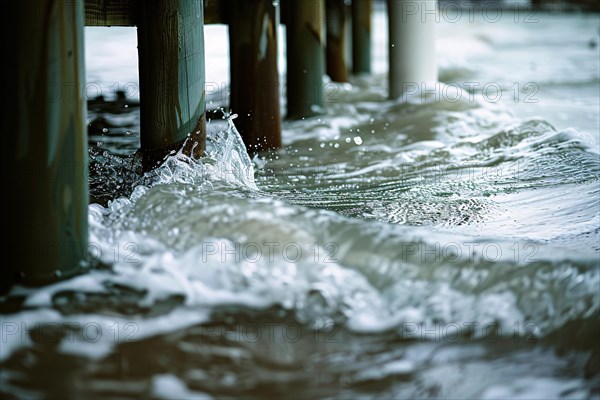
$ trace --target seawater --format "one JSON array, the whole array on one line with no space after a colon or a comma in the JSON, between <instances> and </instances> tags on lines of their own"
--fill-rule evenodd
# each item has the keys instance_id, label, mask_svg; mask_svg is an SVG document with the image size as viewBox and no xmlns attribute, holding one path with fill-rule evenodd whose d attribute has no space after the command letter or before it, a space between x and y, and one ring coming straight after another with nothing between
<instances>
[{"instance_id":1,"label":"seawater","mask_svg":"<svg viewBox=\"0 0 600 400\"><path fill-rule=\"evenodd\" d=\"M209 122L208 157L195 161L176 153L154 172L142 174L134 152L139 142L139 113L106 116L118 126L105 134L90 137L90 253L95 268L86 274L39 289L18 287L2 298L1 392L11 398L147 397L186 398L288 396L294 398L586 398L599 396L600 222L600 124L599 19L597 15L535 14L529 22L509 11L495 24L482 16L442 19L438 27L439 83L416 87L400 100L387 100L385 14L379 9L374 16L374 74L342 85L326 82L326 114L284 124L283 150L248 158L231 114ZM87 29L88 80L104 88L135 82L135 32L118 29ZM227 67L226 27L206 27L209 108L226 104Z\"/></svg>"}]
</instances>

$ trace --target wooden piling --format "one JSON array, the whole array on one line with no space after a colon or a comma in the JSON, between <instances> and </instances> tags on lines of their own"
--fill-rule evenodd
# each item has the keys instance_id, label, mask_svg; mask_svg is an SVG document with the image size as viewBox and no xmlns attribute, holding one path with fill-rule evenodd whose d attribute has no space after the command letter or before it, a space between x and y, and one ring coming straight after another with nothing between
<instances>
[{"instance_id":1,"label":"wooden piling","mask_svg":"<svg viewBox=\"0 0 600 400\"><path fill-rule=\"evenodd\" d=\"M324 95L323 81L324 67L324 0L292 0L287 2L287 36L286 40L287 68L287 117L291 119L298 119L319 114L323 111Z\"/></svg>"},{"instance_id":2,"label":"wooden piling","mask_svg":"<svg viewBox=\"0 0 600 400\"><path fill-rule=\"evenodd\" d=\"M437 68L435 58L435 31L437 7L436 0L388 0L389 28L389 98L396 98L401 96L409 90L419 89L428 83L437 81Z\"/></svg>"},{"instance_id":3,"label":"wooden piling","mask_svg":"<svg viewBox=\"0 0 600 400\"><path fill-rule=\"evenodd\" d=\"M352 67L353 73L357 75L362 74L371 74L371 22L372 0L352 0Z\"/></svg>"},{"instance_id":4,"label":"wooden piling","mask_svg":"<svg viewBox=\"0 0 600 400\"><path fill-rule=\"evenodd\" d=\"M281 90L277 63L279 6L271 0L231 0L229 9L231 14L229 25L231 94L230 108L240 116L235 123L250 153L281 147L281 119L279 102Z\"/></svg>"},{"instance_id":5,"label":"wooden piling","mask_svg":"<svg viewBox=\"0 0 600 400\"><path fill-rule=\"evenodd\" d=\"M0 270L0 292L16 282L27 284L43 284L75 274L85 269L87 249L88 159L85 123L85 104L81 95L85 85L83 40L84 28L83 3L74 1L38 0L38 1L7 2L3 11L3 25L11 34L2 41L6 77L4 94L8 101L2 106L3 158L5 173L5 201L4 205L6 241L3 247L7 258Z\"/></svg>"},{"instance_id":6,"label":"wooden piling","mask_svg":"<svg viewBox=\"0 0 600 400\"><path fill-rule=\"evenodd\" d=\"M205 147L206 134L205 111L205 68L204 61L203 4L202 0L161 0L157 1L139 1L137 14L139 63L141 151L145 170L156 167L167 154L179 150L183 147L184 153L196 158L203 154Z\"/></svg>"},{"instance_id":7,"label":"wooden piling","mask_svg":"<svg viewBox=\"0 0 600 400\"><path fill-rule=\"evenodd\" d=\"M345 5L344 0L326 0L326 49L327 73L333 82L348 82L348 70L345 55L345 50L346 18Z\"/></svg>"}]
</instances>

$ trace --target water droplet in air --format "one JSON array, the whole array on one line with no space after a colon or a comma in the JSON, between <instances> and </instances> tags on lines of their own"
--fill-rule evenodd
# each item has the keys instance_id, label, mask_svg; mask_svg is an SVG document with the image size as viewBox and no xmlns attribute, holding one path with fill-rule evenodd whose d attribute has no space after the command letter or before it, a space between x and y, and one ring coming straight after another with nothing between
<instances>
[{"instance_id":1,"label":"water droplet in air","mask_svg":"<svg viewBox=\"0 0 600 400\"><path fill-rule=\"evenodd\" d=\"M358 136L354 137L353 141L354 139L354 141L357 145L361 145L362 143L362 138Z\"/></svg>"}]
</instances>

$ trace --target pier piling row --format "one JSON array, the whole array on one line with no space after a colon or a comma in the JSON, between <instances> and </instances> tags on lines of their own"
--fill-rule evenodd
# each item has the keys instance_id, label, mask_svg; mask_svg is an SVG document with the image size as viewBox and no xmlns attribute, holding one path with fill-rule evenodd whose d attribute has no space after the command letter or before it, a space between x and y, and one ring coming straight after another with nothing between
<instances>
[{"instance_id":1,"label":"pier piling row","mask_svg":"<svg viewBox=\"0 0 600 400\"><path fill-rule=\"evenodd\" d=\"M10 33L2 43L8 70L7 92L13 97L3 109L2 127L8 143L3 147L10 191L9 210L25 210L8 217L12 233L8 245L18 256L18 263L1 269L0 292L16 283L43 284L84 271L88 267L87 216L88 193L86 128L84 52L84 26L137 26L138 40L140 96L140 150L145 170L153 169L169 154L182 149L190 157L200 157L206 148L204 23L228 23L230 36L231 109L240 116L236 123L250 153L281 147L281 115L279 101L282 90L277 63L278 25L286 24L287 74L286 78L287 118L300 119L324 112L323 76L326 70L334 82L347 82L350 68L354 74L369 74L371 70L371 0L353 0L351 5L343 0L278 0L87 0L83 2L67 0L39 0L6 3L4 28ZM422 18L424 10L435 8L435 0L388 0L390 52L390 98L399 97L408 83L437 80L434 56L434 18ZM345 55L348 6L351 6L352 66Z\"/></svg>"}]
</instances>

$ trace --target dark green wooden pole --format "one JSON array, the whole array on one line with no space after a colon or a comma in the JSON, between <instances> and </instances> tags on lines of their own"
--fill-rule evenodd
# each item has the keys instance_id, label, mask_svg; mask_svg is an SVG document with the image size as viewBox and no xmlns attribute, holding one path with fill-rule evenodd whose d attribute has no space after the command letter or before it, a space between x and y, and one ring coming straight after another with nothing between
<instances>
[{"instance_id":1,"label":"dark green wooden pole","mask_svg":"<svg viewBox=\"0 0 600 400\"><path fill-rule=\"evenodd\" d=\"M352 0L352 48L353 74L371 74L371 18L372 0Z\"/></svg>"},{"instance_id":2,"label":"dark green wooden pole","mask_svg":"<svg viewBox=\"0 0 600 400\"><path fill-rule=\"evenodd\" d=\"M345 7L344 0L326 0L326 26L327 30L326 35L327 42L326 47L327 73L333 82L348 82L348 70L345 55L345 25L346 21L345 14Z\"/></svg>"},{"instance_id":3,"label":"dark green wooden pole","mask_svg":"<svg viewBox=\"0 0 600 400\"><path fill-rule=\"evenodd\" d=\"M279 102L281 90L277 62L277 35L279 6L273 4L273 0L229 0L230 9L229 38L230 42L231 110L239 115L235 123L245 143L249 153L281 147L281 119Z\"/></svg>"},{"instance_id":4,"label":"dark green wooden pole","mask_svg":"<svg viewBox=\"0 0 600 400\"><path fill-rule=\"evenodd\" d=\"M324 93L323 83L324 65L324 0L292 0L287 2L287 44L286 48L287 60L287 118L294 119L316 115L323 111Z\"/></svg>"},{"instance_id":5,"label":"dark green wooden pole","mask_svg":"<svg viewBox=\"0 0 600 400\"><path fill-rule=\"evenodd\" d=\"M9 100L2 106L3 158L5 177L4 185L6 242L3 248L6 256L0 274L0 291L17 282L25 284L43 284L78 273L86 267L87 239L88 170L85 119L85 104L82 97L82 91L85 85L83 40L84 26L83 1L38 0L34 1L13 1L5 3L3 23L9 35L2 38L5 75L5 94Z\"/></svg>"},{"instance_id":6,"label":"dark green wooden pole","mask_svg":"<svg viewBox=\"0 0 600 400\"><path fill-rule=\"evenodd\" d=\"M205 68L204 61L203 4L202 0L159 0L157 1L140 1L138 12L138 43L139 61L141 150L145 169L150 169L158 165L165 155L184 146L184 153L197 158L204 153L206 134L205 115Z\"/></svg>"}]
</instances>

